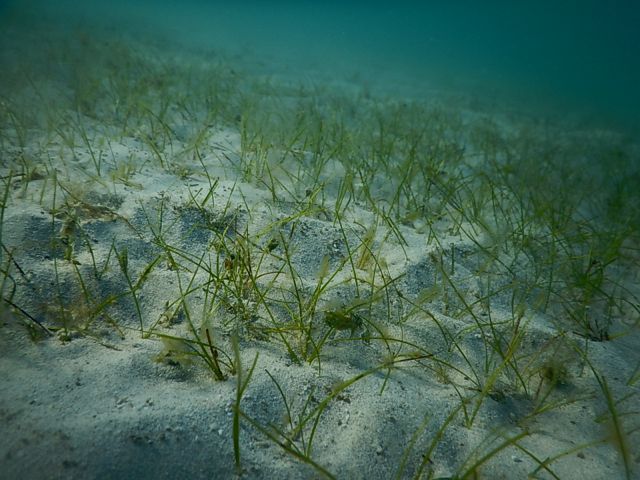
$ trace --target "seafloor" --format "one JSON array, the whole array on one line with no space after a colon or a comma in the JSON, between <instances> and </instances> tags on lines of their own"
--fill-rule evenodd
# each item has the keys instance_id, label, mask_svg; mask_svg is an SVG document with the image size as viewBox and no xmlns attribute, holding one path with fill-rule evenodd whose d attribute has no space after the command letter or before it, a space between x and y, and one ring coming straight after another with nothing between
<instances>
[{"instance_id":1,"label":"seafloor","mask_svg":"<svg viewBox=\"0 0 640 480\"><path fill-rule=\"evenodd\" d=\"M333 80L329 74L282 76L254 60L128 33L78 28L57 29L45 23L30 31L9 25L2 31L0 93L0 294L0 478L501 478L632 479L639 471L640 305L640 177L637 138L580 116L534 111L504 99L433 89L418 99L358 78Z\"/></svg>"}]
</instances>

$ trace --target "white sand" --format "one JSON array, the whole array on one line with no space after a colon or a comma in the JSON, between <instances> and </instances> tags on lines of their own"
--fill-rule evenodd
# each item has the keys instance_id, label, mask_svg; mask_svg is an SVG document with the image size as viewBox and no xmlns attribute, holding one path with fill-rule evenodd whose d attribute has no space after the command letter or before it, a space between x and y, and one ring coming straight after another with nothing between
<instances>
[{"instance_id":1,"label":"white sand","mask_svg":"<svg viewBox=\"0 0 640 480\"><path fill-rule=\"evenodd\" d=\"M103 184L91 179L91 151L79 141L73 158L59 140L45 137L27 146L24 153L49 166L27 184L25 177L13 176L2 228L2 240L15 263L3 252L3 265L18 285L11 302L31 315L32 319L4 303L0 333L0 478L234 478L317 478L322 474L291 455L242 418L240 435L241 475L234 464L232 429L237 377L224 370L229 379L218 382L198 357L189 364L167 358L157 335L142 339L135 307L112 248L128 251L128 267L134 281L161 252L152 235L162 203L167 242L199 258L207 251L215 258L212 236L190 198L202 200L211 186L202 169L218 181L208 208L213 216L236 211L235 230L256 237L252 258L265 258L260 271L279 269L283 248L279 243L271 255L260 253L271 237L258 234L268 227L289 237L292 262L307 293L314 289L323 256L328 253L333 270L347 254L337 221L319 214L277 223L295 212L293 203L274 201L264 185L243 182L233 168L242 152L238 130L228 126L212 126L202 163L181 158L181 171L161 170L148 146L133 137L110 138L111 149L97 148L100 129L87 119L95 150L105 150ZM537 399L514 391L504 370L469 426L461 410L447 425L439 439L437 433L464 395L470 416L480 395L468 378L442 366L434 358L462 367L461 351L481 373L487 344L468 315L459 315L460 300L436 298L421 312L410 313L411 307L397 292L413 300L437 278L436 258L456 252L454 280L469 303L481 294L473 243L459 234L446 233L453 224L446 218L436 222L444 252L439 250L419 223L399 226L407 245L402 248L397 238L380 223L372 247L396 280L388 301L377 302L373 319L391 337L405 342L362 341L360 336L379 336L372 328L332 332L317 361L294 363L276 334L257 335L271 321L259 308L254 319L233 323L234 313L220 305L210 321L217 347L233 357L231 334L240 323L240 352L245 372L257 356L256 368L241 403L241 410L266 429L288 431L285 403L267 372L277 381L292 409L293 421L316 408L337 386L393 358L406 358L418 348L435 356L379 369L338 393L321 412L310 452L311 459L338 478L412 478L435 437L437 442L424 471L439 479L460 475L505 439L527 432L516 444L497 453L478 469L479 478L554 478L539 465L548 460L551 472L563 479L625 478L624 461L612 438L606 401L595 377L571 346L579 346L610 388L624 417L632 465L639 463L637 410L640 339L637 329L611 341L594 342L566 330L560 338L554 318L527 308L523 318L525 334L518 351L530 353L547 348L566 366L566 374L546 402L553 409L533 415ZM167 325L167 304L181 297L176 273L164 255L137 293L146 330L192 338L183 312ZM53 168L59 182L77 197L56 189L58 207L65 196L75 207L76 233L69 236L74 245L70 262L60 247L65 217L54 218L45 206L53 204ZM326 330L321 311L338 298L346 302L355 296L352 272L346 263L321 301L314 321ZM342 222L352 248L363 238L375 215L363 205L351 205ZM137 169L125 185L108 177L113 165L129 162ZM495 321L512 318L511 306L503 298L491 307ZM204 293L191 294L191 314L199 326ZM123 294L86 325L100 299ZM37 319L54 332L63 316L72 324L49 337L33 321ZM182 288L186 288L194 265L176 256L185 269L181 274ZM455 337L460 350L448 346L434 319ZM314 421L295 440L298 449L308 445ZM273 285L291 289L292 281L285 268ZM2 158L17 159L19 150L4 143ZM78 271L96 303L86 306ZM88 241L102 275L95 278ZM327 190L327 205L334 203L336 191ZM0 170L7 183L10 161ZM186 147L174 139L174 153ZM249 308L258 303L255 297L246 299ZM371 275L364 269L356 273L364 279ZM42 337L33 342L28 329ZM279 321L288 322L281 308Z\"/></svg>"},{"instance_id":2,"label":"white sand","mask_svg":"<svg viewBox=\"0 0 640 480\"><path fill-rule=\"evenodd\" d=\"M134 318L121 317L122 324L130 327L124 340L116 339L108 327L93 326L106 337L81 337L65 342L52 338L33 343L15 317L5 308L1 340L3 389L1 394L3 478L134 478L223 478L235 474L231 437L232 407L235 396L235 378L219 383L198 363L186 368L154 361L163 346L156 340L140 338ZM382 394L385 370L360 380L329 404L321 417L313 446L313 459L340 478L390 478L395 473L404 450L426 414L429 418L427 433L436 430L459 401L454 389L421 365L409 363L393 371ZM329 394L332 386L379 364L385 352L381 345L353 342L332 344L322 351L322 371L316 365L293 365L281 344L244 340L240 346L245 367L259 351L257 367L242 403L243 410L263 424L283 425L284 406L266 371L274 376L296 409L300 409L310 394L312 407ZM572 363L570 384L560 387L561 397L584 399L540 415L525 424L532 434L521 442L541 459L601 437L607 432L595 419L605 411L593 374ZM32 198L38 191L35 181L25 199L14 198L5 214L4 239L32 283L34 292L25 291L25 304L33 306L52 293L51 259L47 252L50 219ZM518 433L518 421L531 410L532 401L513 397L500 402L487 397L472 428L465 428L459 418L447 429L431 460L436 476L449 476L496 428ZM168 195L167 211L187 200L189 193L207 185L197 176L183 181L148 168L133 178L143 189L119 188L125 202L115 211L134 224L142 206L151 206L163 191ZM241 438L243 470L249 478L301 478L316 475L244 423ZM613 446L606 444L579 451L553 462L553 470L562 478L620 478L622 465ZM153 259L149 242L139 238L121 220L83 220L99 261L104 259L114 237L118 245L127 245L137 270ZM638 334L613 342L589 344L591 360L616 392L630 377L637 357ZM407 258L391 239L381 249L393 275L412 274L414 282L426 281L429 267L425 236L406 228ZM308 219L309 232L296 238L296 247L303 273L312 281L318 252L326 251L336 236L333 222ZM140 295L147 323L158 318L165 300L179 297L172 272L164 264L155 270ZM441 356L446 349L433 323L423 315L407 321L401 329L389 325L391 336L399 336ZM487 478L524 478L536 465L523 453L512 449L500 455L481 471ZM243 195L257 225L263 217L285 215L270 205L272 212L265 215L266 193L242 183L236 186L235 202ZM526 342L544 343L553 332L547 319L532 316ZM479 355L482 344L471 335L460 340L468 355ZM420 460L419 452L429 436L424 432L408 462L410 472ZM461 322L434 310L446 327L458 331ZM60 276L72 275L68 263L58 260ZM406 281L404 288L414 295L419 288ZM77 256L81 268L87 265L87 254ZM193 253L199 255L205 245L193 243ZM135 147L125 138L123 149ZM212 171L216 169L216 158L210 158ZM119 275L115 266L107 277ZM131 304L124 310L132 315Z\"/></svg>"}]
</instances>

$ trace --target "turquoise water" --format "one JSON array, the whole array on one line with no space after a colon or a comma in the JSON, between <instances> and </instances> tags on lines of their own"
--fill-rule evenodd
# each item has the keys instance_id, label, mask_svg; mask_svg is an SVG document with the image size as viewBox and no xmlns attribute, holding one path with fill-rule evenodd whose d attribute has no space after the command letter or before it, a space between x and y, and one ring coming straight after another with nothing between
<instances>
[{"instance_id":1,"label":"turquoise water","mask_svg":"<svg viewBox=\"0 0 640 480\"><path fill-rule=\"evenodd\" d=\"M65 25L81 24L89 30L95 25L106 25L115 31L126 29L155 33L186 47L212 48L240 59L270 74L308 81L354 81L385 94L421 97L442 90L472 95L485 100L513 103L533 112L541 110L580 115L597 122L637 127L640 101L640 3L629 1L531 1L527 2L433 1L428 2L300 1L134 1L117 0L112 2L84 1L47 2L43 1L4 2L5 18L20 12L52 15L56 22Z\"/></svg>"}]
</instances>

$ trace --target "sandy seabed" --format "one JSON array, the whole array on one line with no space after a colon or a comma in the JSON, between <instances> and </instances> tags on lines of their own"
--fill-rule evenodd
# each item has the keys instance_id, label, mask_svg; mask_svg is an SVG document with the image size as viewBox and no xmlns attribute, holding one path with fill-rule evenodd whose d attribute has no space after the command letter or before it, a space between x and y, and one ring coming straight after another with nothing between
<instances>
[{"instance_id":1,"label":"sandy seabed","mask_svg":"<svg viewBox=\"0 0 640 480\"><path fill-rule=\"evenodd\" d=\"M2 219L2 322L0 328L0 478L463 478L550 478L573 479L631 478L638 470L638 401L640 349L638 330L638 230L626 227L612 258L591 258L588 247L567 253L566 245L597 236L558 234L557 258L529 255L507 243L506 224L514 225L516 195L496 177L494 191L472 216L475 184L445 189L483 169L492 150L499 164L512 149L503 145L520 130L519 119L499 111L479 112L466 106L405 108L406 100L380 99L356 85L304 88L236 71L203 52L159 62L158 47L74 32L71 51L52 43L59 56L44 64L3 54L9 69L3 94L1 135ZM304 107L328 125L341 114L347 143L368 134L359 113L424 116L427 134L412 137L407 122L390 123L391 152L385 157L381 129L372 134L380 149L366 152L317 143L332 132L317 134L317 118L305 121ZM394 156L399 143L427 136L432 148L416 154L446 157L430 182L402 191L407 164ZM493 126L487 137L503 135L493 146L454 148L455 140L465 144L479 124ZM431 185L433 202L421 210L394 208ZM551 151L570 138L615 138L613 132L569 131ZM281 140L279 122L303 126L300 135ZM568 257L584 267L572 285L564 267ZM216 84L215 92L191 91L200 74ZM537 225L529 230L530 242L552 234ZM554 280L526 282L537 267ZM375 158L367 169L358 163L358 154ZM637 195L625 204L637 216ZM31 67L28 83L15 80ZM530 138L546 142L534 127ZM558 211L563 197L550 195ZM626 144L632 162L638 150ZM517 224L527 230L538 219Z\"/></svg>"}]
</instances>

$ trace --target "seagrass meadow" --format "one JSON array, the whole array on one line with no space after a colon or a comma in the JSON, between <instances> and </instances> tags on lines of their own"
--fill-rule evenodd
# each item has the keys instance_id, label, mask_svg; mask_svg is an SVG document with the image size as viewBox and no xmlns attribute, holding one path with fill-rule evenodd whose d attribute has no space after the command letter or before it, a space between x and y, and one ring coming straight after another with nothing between
<instances>
[{"instance_id":1,"label":"seagrass meadow","mask_svg":"<svg viewBox=\"0 0 640 480\"><path fill-rule=\"evenodd\" d=\"M279 57L180 41L163 31L138 28L133 9L127 18L92 23L82 16L57 23L55 14L38 8L4 7L0 39L0 478L116 478L633 479L640 473L640 157L637 124L600 110L553 108L553 100L539 92L539 103L507 86L510 96L458 83L399 81L386 65L374 79L364 70L346 76Z\"/></svg>"}]
</instances>

